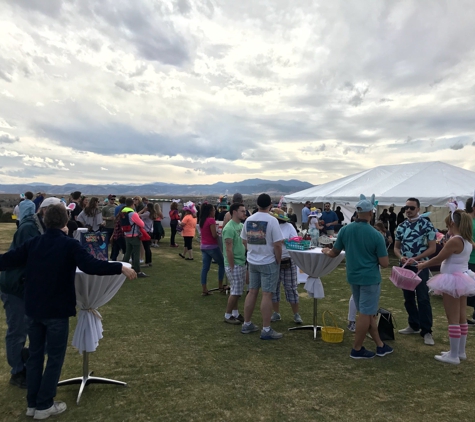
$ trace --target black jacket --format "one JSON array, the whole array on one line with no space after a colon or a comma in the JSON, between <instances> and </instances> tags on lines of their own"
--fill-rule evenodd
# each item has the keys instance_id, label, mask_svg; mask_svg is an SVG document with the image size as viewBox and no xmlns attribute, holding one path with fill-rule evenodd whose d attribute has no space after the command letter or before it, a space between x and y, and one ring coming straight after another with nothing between
<instances>
[{"instance_id":1,"label":"black jacket","mask_svg":"<svg viewBox=\"0 0 475 422\"><path fill-rule=\"evenodd\" d=\"M0 256L0 271L8 268L26 266L25 295L25 314L34 319L53 318L65 318L76 315L75 275L76 267L88 274L107 275L120 274L122 270L122 264L97 260L76 240L69 237L59 229L48 229L44 235L33 238L24 243L19 247Z\"/></svg>"}]
</instances>

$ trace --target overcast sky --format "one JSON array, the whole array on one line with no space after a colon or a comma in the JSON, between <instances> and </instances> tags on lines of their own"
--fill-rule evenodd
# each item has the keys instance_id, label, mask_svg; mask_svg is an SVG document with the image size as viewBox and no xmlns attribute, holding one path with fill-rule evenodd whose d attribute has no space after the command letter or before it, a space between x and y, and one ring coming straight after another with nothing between
<instances>
[{"instance_id":1,"label":"overcast sky","mask_svg":"<svg viewBox=\"0 0 475 422\"><path fill-rule=\"evenodd\" d=\"M357 1L241 0L0 0L0 182L94 183L131 182L213 183L259 177L273 180L294 178L319 184L379 165L438 160L475 171L475 4L470 0Z\"/></svg>"}]
</instances>

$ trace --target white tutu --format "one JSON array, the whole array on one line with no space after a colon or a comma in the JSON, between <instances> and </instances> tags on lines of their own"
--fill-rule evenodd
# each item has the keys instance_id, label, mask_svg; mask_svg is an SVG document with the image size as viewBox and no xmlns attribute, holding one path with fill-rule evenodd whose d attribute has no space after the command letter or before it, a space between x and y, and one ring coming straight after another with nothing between
<instances>
[{"instance_id":1,"label":"white tutu","mask_svg":"<svg viewBox=\"0 0 475 422\"><path fill-rule=\"evenodd\" d=\"M440 274L433 277L427 283L431 293L438 295L447 294L453 297L457 298L465 296L475 296L475 279L473 278L475 275L471 270L466 272L457 272L450 274Z\"/></svg>"}]
</instances>

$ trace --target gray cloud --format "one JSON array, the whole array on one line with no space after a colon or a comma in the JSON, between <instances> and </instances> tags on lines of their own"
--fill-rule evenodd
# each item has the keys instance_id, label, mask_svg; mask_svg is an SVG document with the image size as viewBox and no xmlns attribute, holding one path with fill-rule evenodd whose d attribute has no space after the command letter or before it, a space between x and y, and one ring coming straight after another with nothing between
<instances>
[{"instance_id":1,"label":"gray cloud","mask_svg":"<svg viewBox=\"0 0 475 422\"><path fill-rule=\"evenodd\" d=\"M46 0L48 1L40 0L5 0L13 5L20 7L27 10L36 11L54 18L58 17L61 11L62 5L62 0Z\"/></svg>"},{"instance_id":2,"label":"gray cloud","mask_svg":"<svg viewBox=\"0 0 475 422\"><path fill-rule=\"evenodd\" d=\"M19 142L19 138L17 137L11 137L11 136L7 134L3 134L1 135L0 136L0 144L11 144L17 142Z\"/></svg>"},{"instance_id":3,"label":"gray cloud","mask_svg":"<svg viewBox=\"0 0 475 422\"><path fill-rule=\"evenodd\" d=\"M115 84L117 87L127 92L131 92L133 91L135 87L133 83L129 83L122 81L116 81Z\"/></svg>"},{"instance_id":4,"label":"gray cloud","mask_svg":"<svg viewBox=\"0 0 475 422\"><path fill-rule=\"evenodd\" d=\"M455 150L461 150L465 145L463 143L459 142L455 144L454 143L451 147L450 145L450 149Z\"/></svg>"}]
</instances>

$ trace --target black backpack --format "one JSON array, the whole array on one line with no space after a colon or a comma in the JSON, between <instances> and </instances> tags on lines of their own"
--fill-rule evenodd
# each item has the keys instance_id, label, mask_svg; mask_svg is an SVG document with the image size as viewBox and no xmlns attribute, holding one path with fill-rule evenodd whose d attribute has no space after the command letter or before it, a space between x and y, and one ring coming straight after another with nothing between
<instances>
[{"instance_id":1,"label":"black backpack","mask_svg":"<svg viewBox=\"0 0 475 422\"><path fill-rule=\"evenodd\" d=\"M121 229L122 227L123 232L128 232L132 231L134 224L133 225L130 223L129 214L134 211L128 211L126 212L120 212L119 217L119 222Z\"/></svg>"}]
</instances>

